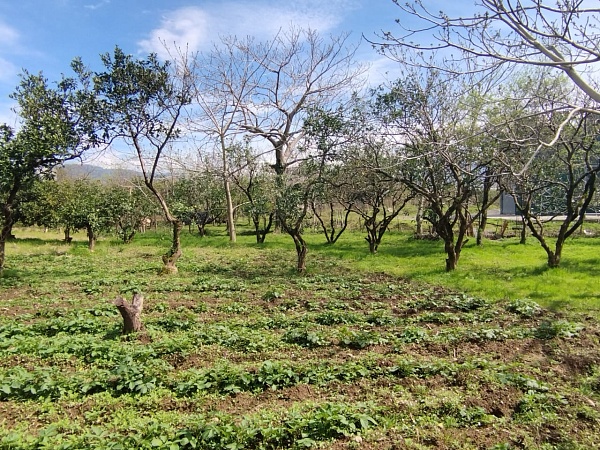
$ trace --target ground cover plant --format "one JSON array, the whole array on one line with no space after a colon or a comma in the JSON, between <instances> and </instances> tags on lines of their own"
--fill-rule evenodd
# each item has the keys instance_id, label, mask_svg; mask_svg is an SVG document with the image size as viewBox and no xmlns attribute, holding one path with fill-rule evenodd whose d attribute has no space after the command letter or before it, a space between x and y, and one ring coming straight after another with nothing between
<instances>
[{"instance_id":1,"label":"ground cover plant","mask_svg":"<svg viewBox=\"0 0 600 450\"><path fill-rule=\"evenodd\" d=\"M169 233L146 233L128 245L104 238L90 254L83 239L64 245L57 235L17 230L18 239L8 244L11 263L0 280L0 449L167 448L588 449L600 446L600 327L597 324L597 292L575 279L598 275L585 250L568 260L560 273L535 270L546 263L519 256L522 248L509 242L465 248L463 266L449 276L438 263L442 250L437 242L420 242L421 256L407 235L392 232L377 256L366 254L363 243L352 233L333 246L318 245L319 237L306 233L313 241L306 275L294 272L294 254L284 236L269 236L269 243L256 245L254 235L241 235L236 245L229 245L224 230L212 229L206 238L184 234L185 253L176 275L160 276L158 259ZM490 296L494 273L499 281L510 274L528 281L513 288L522 295L535 284L574 277L563 298L581 297L574 311L553 299L514 294L508 291ZM122 321L113 301L118 296L144 292L143 330L141 333L122 337ZM571 248L598 248L596 239L573 241ZM483 285L477 293L474 268L479 265ZM513 260L501 270L494 258Z\"/></svg>"}]
</instances>

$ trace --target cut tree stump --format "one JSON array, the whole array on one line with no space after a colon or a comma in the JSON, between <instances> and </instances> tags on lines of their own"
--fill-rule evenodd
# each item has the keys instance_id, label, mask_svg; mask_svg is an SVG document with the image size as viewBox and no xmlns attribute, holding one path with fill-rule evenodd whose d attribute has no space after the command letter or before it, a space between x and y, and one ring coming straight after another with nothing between
<instances>
[{"instance_id":1,"label":"cut tree stump","mask_svg":"<svg viewBox=\"0 0 600 450\"><path fill-rule=\"evenodd\" d=\"M119 296L115 301L115 305L119 311L124 321L123 330L123 334L128 334L134 332L138 332L142 330L141 316L143 305L143 295L137 292L133 297L132 303L130 304L123 298Z\"/></svg>"}]
</instances>

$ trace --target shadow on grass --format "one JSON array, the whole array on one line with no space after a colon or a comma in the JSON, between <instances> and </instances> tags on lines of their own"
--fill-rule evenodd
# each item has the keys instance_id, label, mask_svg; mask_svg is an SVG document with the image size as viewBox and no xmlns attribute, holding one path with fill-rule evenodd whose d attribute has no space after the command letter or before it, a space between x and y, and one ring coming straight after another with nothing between
<instances>
[{"instance_id":1,"label":"shadow on grass","mask_svg":"<svg viewBox=\"0 0 600 450\"><path fill-rule=\"evenodd\" d=\"M5 287L5 288L18 286L24 282L27 278L31 276L31 273L22 269L17 269L5 268L0 274L0 287Z\"/></svg>"},{"instance_id":2,"label":"shadow on grass","mask_svg":"<svg viewBox=\"0 0 600 450\"><path fill-rule=\"evenodd\" d=\"M570 306L570 302L566 300L553 300L549 302L547 302L547 307L550 311L557 312L563 311L566 309Z\"/></svg>"},{"instance_id":3,"label":"shadow on grass","mask_svg":"<svg viewBox=\"0 0 600 450\"><path fill-rule=\"evenodd\" d=\"M225 278L247 280L253 280L264 279L266 283L270 280L278 278L288 278L300 275L295 269L296 263L296 252L292 249L269 248L261 245L259 253L249 253L245 254L240 258L233 257L217 261L210 261L204 262L196 260L190 260L184 261L178 266L186 272L199 275L211 275ZM254 248L256 244L248 247Z\"/></svg>"},{"instance_id":4,"label":"shadow on grass","mask_svg":"<svg viewBox=\"0 0 600 450\"><path fill-rule=\"evenodd\" d=\"M578 260L576 261L568 259L561 261L561 267L566 270L570 272L576 272L584 274L590 276L598 276L600 273L600 258L591 258L583 260Z\"/></svg>"},{"instance_id":5,"label":"shadow on grass","mask_svg":"<svg viewBox=\"0 0 600 450\"><path fill-rule=\"evenodd\" d=\"M492 278L499 278L503 280L519 279L523 278L536 277L540 276L553 270L545 264L534 266L506 267L502 266L477 268L473 268L470 270L477 270L477 273Z\"/></svg>"},{"instance_id":6,"label":"shadow on grass","mask_svg":"<svg viewBox=\"0 0 600 450\"><path fill-rule=\"evenodd\" d=\"M385 240L380 244L378 254L401 258L424 257L435 255L444 256L443 245L442 241L417 240L411 237L395 236L390 238L388 243ZM313 247L325 255L348 257L356 259L373 256L369 252L368 243L364 240L360 242L353 241L351 242L345 241L332 244L324 243L313 245Z\"/></svg>"},{"instance_id":7,"label":"shadow on grass","mask_svg":"<svg viewBox=\"0 0 600 450\"><path fill-rule=\"evenodd\" d=\"M22 270L12 269L4 269L0 274L0 279L18 279L22 278Z\"/></svg>"},{"instance_id":8,"label":"shadow on grass","mask_svg":"<svg viewBox=\"0 0 600 450\"><path fill-rule=\"evenodd\" d=\"M46 245L59 245L67 247L74 245L73 243L69 244L64 241L65 240L59 239L52 239L30 238L17 238L10 241L12 242L19 243L23 243L29 245L39 246Z\"/></svg>"},{"instance_id":9,"label":"shadow on grass","mask_svg":"<svg viewBox=\"0 0 600 450\"><path fill-rule=\"evenodd\" d=\"M22 262L19 268L6 268L0 275L0 287L12 287L37 284L41 282L45 282L46 275L50 278L56 277L57 273L53 268L50 275L48 270L44 270L42 273L26 268L28 264ZM62 271L57 274L60 275Z\"/></svg>"},{"instance_id":10,"label":"shadow on grass","mask_svg":"<svg viewBox=\"0 0 600 450\"><path fill-rule=\"evenodd\" d=\"M115 328L112 329L108 331L103 335L102 339L110 341L119 340L122 338L123 334L122 335L123 326L121 325L115 325Z\"/></svg>"},{"instance_id":11,"label":"shadow on grass","mask_svg":"<svg viewBox=\"0 0 600 450\"><path fill-rule=\"evenodd\" d=\"M576 237L572 237L567 240L567 245L571 242L575 242L579 244L582 244L586 246L600 246L600 238L596 237L574 236Z\"/></svg>"}]
</instances>

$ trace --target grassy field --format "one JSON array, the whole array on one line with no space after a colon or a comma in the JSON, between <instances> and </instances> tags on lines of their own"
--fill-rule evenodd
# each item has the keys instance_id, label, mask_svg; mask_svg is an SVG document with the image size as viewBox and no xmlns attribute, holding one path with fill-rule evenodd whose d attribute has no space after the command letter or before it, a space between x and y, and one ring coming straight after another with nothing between
<instances>
[{"instance_id":1,"label":"grassy field","mask_svg":"<svg viewBox=\"0 0 600 450\"><path fill-rule=\"evenodd\" d=\"M486 242L482 249L467 244L456 273L446 274L441 243L413 240L408 234L394 233L385 238L378 255L369 255L362 234L348 234L333 246L323 245L320 235L308 235L310 249L307 275L293 273L295 254L287 236L269 235L264 246L256 246L251 235L241 235L236 245L229 245L222 229L215 229L205 238L184 234L184 257L175 276L159 277L160 257L170 242L166 233L146 233L127 246L105 238L91 254L79 234L70 246L59 241L59 235L16 229L18 239L7 246L8 267L0 281L0 449L151 449L327 448L332 449L588 449L600 447L600 415L599 238L576 237L568 242L561 269L546 270L544 252L532 241L524 247L513 240ZM144 331L136 336L120 337L121 319L112 301L120 294L129 299L137 290L145 294Z\"/></svg>"},{"instance_id":2,"label":"grassy field","mask_svg":"<svg viewBox=\"0 0 600 450\"><path fill-rule=\"evenodd\" d=\"M359 232L354 234L346 240L330 247L319 245L314 250L342 259L354 269L373 272L379 271L401 277L449 287L491 299L507 299L530 298L548 308L572 309L600 314L600 290L598 282L600 275L600 238L590 238L579 236L569 240L563 252L562 266L554 270L547 267L545 253L537 241L530 237L525 245L519 244L517 238L493 241L487 239L482 247L476 247L474 238L468 242L462 253L458 269L451 273L445 273L443 243L439 241L417 241L409 234L392 234L386 237L377 255L369 255ZM321 239L316 235L315 243Z\"/></svg>"}]
</instances>

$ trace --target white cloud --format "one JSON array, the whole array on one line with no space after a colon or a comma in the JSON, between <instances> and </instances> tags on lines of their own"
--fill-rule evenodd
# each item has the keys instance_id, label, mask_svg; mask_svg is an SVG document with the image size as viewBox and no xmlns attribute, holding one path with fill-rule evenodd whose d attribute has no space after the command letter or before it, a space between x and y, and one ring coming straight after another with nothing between
<instances>
[{"instance_id":1,"label":"white cloud","mask_svg":"<svg viewBox=\"0 0 600 450\"><path fill-rule=\"evenodd\" d=\"M267 39L273 36L282 28L293 26L304 28L311 28L320 32L329 32L342 21L344 14L354 7L355 0L332 0L328 2L313 0L299 1L282 7L278 1L266 0L261 2L232 1L215 3L205 7L186 7L167 13L163 18L160 26L152 31L148 38L139 42L140 49L146 52L153 52L164 58L169 57L165 45L187 48L191 51L203 50L212 46L214 42L218 42L221 36L235 35L239 37L252 36L259 40Z\"/></svg>"},{"instance_id":2,"label":"white cloud","mask_svg":"<svg viewBox=\"0 0 600 450\"><path fill-rule=\"evenodd\" d=\"M0 102L0 124L6 124L10 126L14 129L18 128L18 120L17 115L13 112L12 108L16 106L13 101L7 101L5 102Z\"/></svg>"},{"instance_id":3,"label":"white cloud","mask_svg":"<svg viewBox=\"0 0 600 450\"><path fill-rule=\"evenodd\" d=\"M372 87L388 83L395 80L399 74L399 63L384 56L379 56L369 62L369 68L367 72L367 84Z\"/></svg>"},{"instance_id":4,"label":"white cloud","mask_svg":"<svg viewBox=\"0 0 600 450\"><path fill-rule=\"evenodd\" d=\"M16 65L7 59L3 54L13 51L18 47L20 35L17 30L2 22L0 22L0 82L12 82L19 71Z\"/></svg>"},{"instance_id":5,"label":"white cloud","mask_svg":"<svg viewBox=\"0 0 600 450\"><path fill-rule=\"evenodd\" d=\"M174 45L177 47L187 47L192 51L198 50L209 42L210 16L200 8L189 7L176 10L163 18L160 28L153 30L150 34L149 38L138 42L141 49L148 53L156 53L163 58L167 59L169 55L166 46L170 48Z\"/></svg>"},{"instance_id":6,"label":"white cloud","mask_svg":"<svg viewBox=\"0 0 600 450\"><path fill-rule=\"evenodd\" d=\"M13 81L16 75L18 74L19 70L16 65L4 58L0 56L0 82L4 82Z\"/></svg>"},{"instance_id":7,"label":"white cloud","mask_svg":"<svg viewBox=\"0 0 600 450\"><path fill-rule=\"evenodd\" d=\"M81 162L84 164L96 165L104 168L115 169L139 170L139 164L138 160L128 147L124 145L116 145L98 149L91 149L84 153Z\"/></svg>"},{"instance_id":8,"label":"white cloud","mask_svg":"<svg viewBox=\"0 0 600 450\"><path fill-rule=\"evenodd\" d=\"M95 10L107 5L110 4L110 0L102 0L99 2L94 4L90 4L84 5L84 8L92 10Z\"/></svg>"},{"instance_id":9,"label":"white cloud","mask_svg":"<svg viewBox=\"0 0 600 450\"><path fill-rule=\"evenodd\" d=\"M13 28L8 25L0 22L0 45L6 46L7 45L12 45L16 44L19 38L19 33Z\"/></svg>"}]
</instances>

